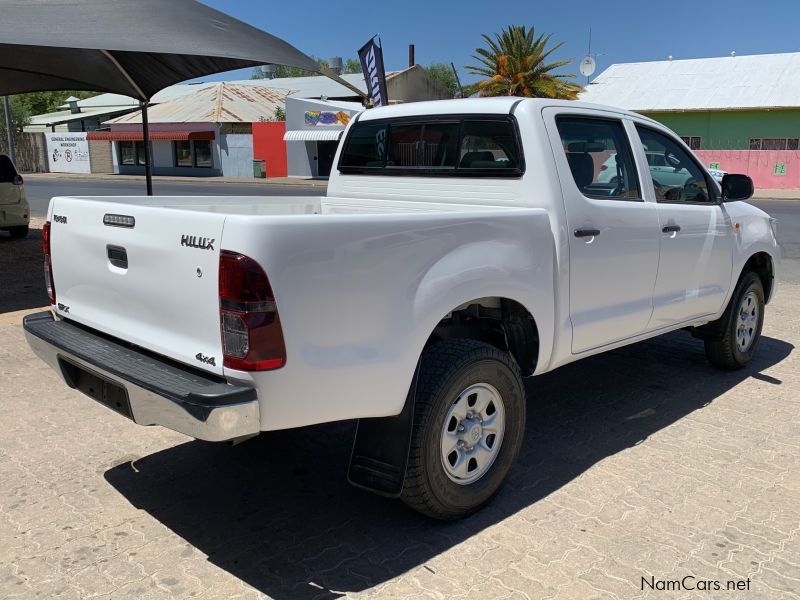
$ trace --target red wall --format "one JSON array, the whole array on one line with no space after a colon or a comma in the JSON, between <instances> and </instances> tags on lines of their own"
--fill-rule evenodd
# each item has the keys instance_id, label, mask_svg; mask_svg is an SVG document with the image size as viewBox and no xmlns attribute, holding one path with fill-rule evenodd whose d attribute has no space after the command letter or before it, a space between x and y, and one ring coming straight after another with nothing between
<instances>
[{"instance_id":1,"label":"red wall","mask_svg":"<svg viewBox=\"0 0 800 600\"><path fill-rule=\"evenodd\" d=\"M791 189L800 188L800 151L788 150L694 150L697 155L706 167L715 162L719 164L719 168L729 173L739 173L749 175L753 180L755 188L768 189ZM777 163L783 163L787 166L785 174L775 174L775 168Z\"/></svg>"},{"instance_id":2,"label":"red wall","mask_svg":"<svg viewBox=\"0 0 800 600\"><path fill-rule=\"evenodd\" d=\"M254 159L266 161L266 177L287 177L287 169L286 143L283 139L285 132L285 122L281 121L255 122L252 127L253 133L253 151Z\"/></svg>"}]
</instances>

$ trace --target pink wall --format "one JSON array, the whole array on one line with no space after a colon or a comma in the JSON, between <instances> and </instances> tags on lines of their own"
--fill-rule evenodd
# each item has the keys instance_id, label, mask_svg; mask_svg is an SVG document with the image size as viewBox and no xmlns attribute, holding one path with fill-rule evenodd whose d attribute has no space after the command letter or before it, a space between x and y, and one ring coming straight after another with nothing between
<instances>
[{"instance_id":1,"label":"pink wall","mask_svg":"<svg viewBox=\"0 0 800 600\"><path fill-rule=\"evenodd\" d=\"M719 163L719 168L729 173L739 173L749 175L753 180L756 188L767 189L789 189L800 188L800 151L790 150L758 150L754 151L746 150L694 150L696 154L706 167L713 163ZM786 165L785 174L774 174L777 163L782 163Z\"/></svg>"}]
</instances>

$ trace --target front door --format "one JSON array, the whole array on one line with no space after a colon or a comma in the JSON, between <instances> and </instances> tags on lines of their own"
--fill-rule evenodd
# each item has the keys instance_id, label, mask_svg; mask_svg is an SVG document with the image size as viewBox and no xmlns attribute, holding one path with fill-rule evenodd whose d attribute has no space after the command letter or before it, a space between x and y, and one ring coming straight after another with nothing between
<instances>
[{"instance_id":1,"label":"front door","mask_svg":"<svg viewBox=\"0 0 800 600\"><path fill-rule=\"evenodd\" d=\"M586 117L586 110L554 109L545 110L545 119L556 161L568 223L570 268L569 281L570 318L573 330L572 353L579 353L643 333L652 314L652 295L659 260L659 225L655 202L644 200L629 137L633 125L613 113L593 111L598 116ZM612 163L616 172L610 178L601 167Z\"/></svg>"},{"instance_id":2,"label":"front door","mask_svg":"<svg viewBox=\"0 0 800 600\"><path fill-rule=\"evenodd\" d=\"M716 185L694 158L676 139L664 132L642 125L637 125L636 129L644 150L648 154L651 174L647 195L654 197L657 202L661 239L660 259L654 295L654 309L649 329L656 330L715 313L722 308L731 281L733 248L733 231L730 220L718 198ZM659 162L664 166L654 167L652 156L659 156Z\"/></svg>"}]
</instances>

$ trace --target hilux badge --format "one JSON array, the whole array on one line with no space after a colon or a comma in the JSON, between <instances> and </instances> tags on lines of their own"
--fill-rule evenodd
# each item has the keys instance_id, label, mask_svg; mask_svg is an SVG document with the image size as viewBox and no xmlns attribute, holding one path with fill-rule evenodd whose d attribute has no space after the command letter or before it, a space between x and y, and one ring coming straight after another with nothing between
<instances>
[{"instance_id":1,"label":"hilux badge","mask_svg":"<svg viewBox=\"0 0 800 600\"><path fill-rule=\"evenodd\" d=\"M216 239L210 238L188 235L181 235L181 246L214 251L213 245Z\"/></svg>"}]
</instances>

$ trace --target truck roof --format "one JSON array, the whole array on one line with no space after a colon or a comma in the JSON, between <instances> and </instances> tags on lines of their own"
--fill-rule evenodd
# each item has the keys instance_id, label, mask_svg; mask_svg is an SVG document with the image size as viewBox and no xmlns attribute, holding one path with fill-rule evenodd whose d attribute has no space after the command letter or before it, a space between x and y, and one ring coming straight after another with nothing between
<instances>
[{"instance_id":1,"label":"truck roof","mask_svg":"<svg viewBox=\"0 0 800 600\"><path fill-rule=\"evenodd\" d=\"M541 98L503 97L491 97L489 98L472 98L415 102L400 104L395 104L364 111L359 117L359 121L399 118L413 116L452 114L509 114L514 106L521 102L538 108L563 106L571 108L602 109L640 118L648 119L639 114L616 107L578 101Z\"/></svg>"}]
</instances>

